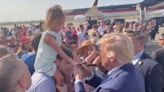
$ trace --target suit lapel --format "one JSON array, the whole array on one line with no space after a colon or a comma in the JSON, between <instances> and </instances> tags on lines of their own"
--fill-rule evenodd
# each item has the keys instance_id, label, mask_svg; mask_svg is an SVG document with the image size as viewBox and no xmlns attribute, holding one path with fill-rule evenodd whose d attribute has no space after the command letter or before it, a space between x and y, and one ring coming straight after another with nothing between
<instances>
[{"instance_id":1,"label":"suit lapel","mask_svg":"<svg viewBox=\"0 0 164 92\"><path fill-rule=\"evenodd\" d=\"M144 62L141 60L139 60L136 64L135 66L138 68L140 68L143 64Z\"/></svg>"},{"instance_id":2,"label":"suit lapel","mask_svg":"<svg viewBox=\"0 0 164 92\"><path fill-rule=\"evenodd\" d=\"M143 53L139 60L136 64L135 66L138 68L139 68L144 64L143 60L149 56L144 52Z\"/></svg>"}]
</instances>

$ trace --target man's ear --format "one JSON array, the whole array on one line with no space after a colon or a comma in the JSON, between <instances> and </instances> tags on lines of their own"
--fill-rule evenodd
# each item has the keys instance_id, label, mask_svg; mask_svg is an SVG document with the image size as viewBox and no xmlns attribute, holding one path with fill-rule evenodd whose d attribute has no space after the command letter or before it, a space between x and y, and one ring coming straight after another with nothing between
<instances>
[{"instance_id":1,"label":"man's ear","mask_svg":"<svg viewBox=\"0 0 164 92\"><path fill-rule=\"evenodd\" d=\"M117 57L116 54L112 54L111 56L111 53L107 53L106 56L110 62L116 62L117 61Z\"/></svg>"},{"instance_id":2,"label":"man's ear","mask_svg":"<svg viewBox=\"0 0 164 92\"><path fill-rule=\"evenodd\" d=\"M20 79L19 81L19 85L21 89L26 89L24 90L28 89L28 85L26 80L24 79Z\"/></svg>"}]
</instances>

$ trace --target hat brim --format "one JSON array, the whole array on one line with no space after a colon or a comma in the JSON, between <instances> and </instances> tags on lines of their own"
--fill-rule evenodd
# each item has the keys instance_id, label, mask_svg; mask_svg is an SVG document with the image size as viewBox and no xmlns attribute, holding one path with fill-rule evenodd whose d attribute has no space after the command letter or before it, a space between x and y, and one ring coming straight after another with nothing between
<instances>
[{"instance_id":1,"label":"hat brim","mask_svg":"<svg viewBox=\"0 0 164 92\"><path fill-rule=\"evenodd\" d=\"M78 49L77 52L78 55L83 55L86 50L88 50L88 47L93 45L85 45L87 46L83 46Z\"/></svg>"}]
</instances>

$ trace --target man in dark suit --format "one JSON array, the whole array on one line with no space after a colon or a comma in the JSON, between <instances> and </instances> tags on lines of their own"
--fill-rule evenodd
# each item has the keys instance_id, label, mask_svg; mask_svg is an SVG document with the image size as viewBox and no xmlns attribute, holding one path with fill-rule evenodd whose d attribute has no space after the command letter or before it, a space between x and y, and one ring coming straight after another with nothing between
<instances>
[{"instance_id":1,"label":"man in dark suit","mask_svg":"<svg viewBox=\"0 0 164 92\"><path fill-rule=\"evenodd\" d=\"M149 56L144 52L145 39L145 35L142 33L138 31L139 32L127 32L127 34L132 41L134 45L134 48L135 56L132 61L133 65L134 65L140 70L143 75L145 79L145 88L146 92L162 92L162 91L164 87L164 76L161 65L157 62L155 61Z\"/></svg>"},{"instance_id":2,"label":"man in dark suit","mask_svg":"<svg viewBox=\"0 0 164 92\"><path fill-rule=\"evenodd\" d=\"M86 76L90 76L91 77L86 80L86 83L90 84L92 86L96 88L92 91L95 92L145 92L144 81L144 79L141 73L135 66L131 64L131 61L133 57L133 45L129 39L125 36L122 34L117 33L113 33L109 35L107 35L99 40L100 48L101 65L105 68L108 72L105 77L103 79L90 72L90 71L87 66L82 64L75 66L74 65L75 83L75 92L85 92L85 89L81 80ZM78 60L77 58L76 61Z\"/></svg>"},{"instance_id":3,"label":"man in dark suit","mask_svg":"<svg viewBox=\"0 0 164 92\"><path fill-rule=\"evenodd\" d=\"M151 20L151 22L153 27L150 32L151 40L155 40L156 34L159 33L159 27L157 23L156 24L156 20Z\"/></svg>"},{"instance_id":4,"label":"man in dark suit","mask_svg":"<svg viewBox=\"0 0 164 92\"><path fill-rule=\"evenodd\" d=\"M162 33L161 35L160 33L159 40L159 46L160 46L162 47L158 49L153 52L152 51L152 55L153 59L154 59L159 63L162 65L163 69L164 72L164 33Z\"/></svg>"}]
</instances>

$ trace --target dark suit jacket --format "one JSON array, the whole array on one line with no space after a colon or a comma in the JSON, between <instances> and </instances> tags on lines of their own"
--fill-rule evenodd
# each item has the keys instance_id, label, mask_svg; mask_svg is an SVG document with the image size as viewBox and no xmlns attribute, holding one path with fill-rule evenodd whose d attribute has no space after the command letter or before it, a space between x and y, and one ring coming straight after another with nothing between
<instances>
[{"instance_id":1,"label":"dark suit jacket","mask_svg":"<svg viewBox=\"0 0 164 92\"><path fill-rule=\"evenodd\" d=\"M164 76L161 65L157 62L155 61L149 56L145 53L144 52L140 59L138 63L136 65L143 75L145 79L145 84L146 92L162 92L163 88L164 80L163 81L164 77Z\"/></svg>"},{"instance_id":2,"label":"dark suit jacket","mask_svg":"<svg viewBox=\"0 0 164 92\"><path fill-rule=\"evenodd\" d=\"M95 89L93 92L145 92L144 81L144 79L140 71L139 71L131 64L127 64L125 65L124 65L115 70L111 73L107 75L105 79L102 79L98 77L95 74L92 78L92 79L87 81L87 83L88 83L96 88ZM80 82L79 82L75 84L75 92L85 92L84 89L83 84Z\"/></svg>"},{"instance_id":3,"label":"dark suit jacket","mask_svg":"<svg viewBox=\"0 0 164 92\"><path fill-rule=\"evenodd\" d=\"M153 52L152 51L152 55L151 55L153 59L157 61L158 63L162 65L163 69L163 73L164 71L164 47L162 48L160 48Z\"/></svg>"}]
</instances>

